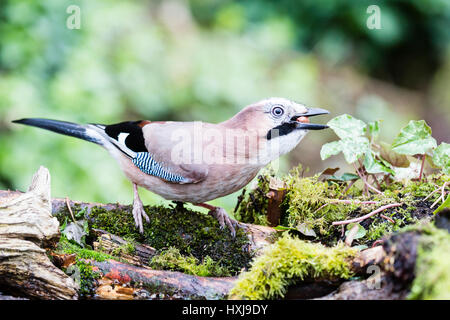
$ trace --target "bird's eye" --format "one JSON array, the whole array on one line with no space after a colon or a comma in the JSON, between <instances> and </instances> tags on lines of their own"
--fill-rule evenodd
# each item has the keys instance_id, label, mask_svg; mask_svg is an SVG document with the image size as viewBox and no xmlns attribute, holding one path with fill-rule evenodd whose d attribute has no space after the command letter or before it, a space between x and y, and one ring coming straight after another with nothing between
<instances>
[{"instance_id":1,"label":"bird's eye","mask_svg":"<svg viewBox=\"0 0 450 320\"><path fill-rule=\"evenodd\" d=\"M279 106L274 106L276 107L273 107L271 112L273 116L278 117L282 116L284 114L284 110L283 108Z\"/></svg>"}]
</instances>

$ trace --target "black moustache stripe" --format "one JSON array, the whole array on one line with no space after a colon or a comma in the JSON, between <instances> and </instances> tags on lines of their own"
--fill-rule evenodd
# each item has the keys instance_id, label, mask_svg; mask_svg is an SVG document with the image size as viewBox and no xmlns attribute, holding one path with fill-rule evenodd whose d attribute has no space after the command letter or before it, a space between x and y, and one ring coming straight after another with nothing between
<instances>
[{"instance_id":1,"label":"black moustache stripe","mask_svg":"<svg viewBox=\"0 0 450 320\"><path fill-rule=\"evenodd\" d=\"M275 127L268 131L267 136L267 140L271 140L273 137L277 137L286 135L290 133L296 129L297 128L297 124L295 123L284 123L280 125Z\"/></svg>"}]
</instances>

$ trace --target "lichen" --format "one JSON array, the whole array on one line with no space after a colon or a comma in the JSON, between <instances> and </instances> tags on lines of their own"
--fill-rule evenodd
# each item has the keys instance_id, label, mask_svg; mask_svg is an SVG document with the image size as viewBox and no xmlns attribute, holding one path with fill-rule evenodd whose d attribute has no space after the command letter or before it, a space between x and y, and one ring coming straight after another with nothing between
<instances>
[{"instance_id":1,"label":"lichen","mask_svg":"<svg viewBox=\"0 0 450 320\"><path fill-rule=\"evenodd\" d=\"M288 286L295 283L300 280L317 278L336 279L347 279L351 277L352 273L350 268L349 259L355 255L357 250L345 246L341 244L335 247L329 248L317 243L312 243L295 238L285 234L273 244L266 247L262 255L258 257L252 262L251 270L241 273L236 284L230 293L231 298L244 299L270 299L283 297L286 292Z\"/></svg>"},{"instance_id":2,"label":"lichen","mask_svg":"<svg viewBox=\"0 0 450 320\"><path fill-rule=\"evenodd\" d=\"M221 266L208 256L205 256L200 264L198 259L191 255L186 256L182 255L178 249L170 246L168 249L162 251L151 259L149 266L156 269L179 271L189 274L200 276L230 276L230 272L225 268Z\"/></svg>"}]
</instances>

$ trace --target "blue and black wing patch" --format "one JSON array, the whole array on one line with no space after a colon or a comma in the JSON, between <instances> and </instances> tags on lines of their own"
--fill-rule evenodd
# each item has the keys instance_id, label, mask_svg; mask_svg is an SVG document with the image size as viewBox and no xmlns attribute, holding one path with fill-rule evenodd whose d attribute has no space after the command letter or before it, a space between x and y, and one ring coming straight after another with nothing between
<instances>
[{"instance_id":1,"label":"blue and black wing patch","mask_svg":"<svg viewBox=\"0 0 450 320\"><path fill-rule=\"evenodd\" d=\"M154 160L148 152L138 152L135 158L132 159L133 164L137 167L143 172L147 174L152 175L171 182L184 182L185 178L179 175L174 174L170 172L160 164Z\"/></svg>"},{"instance_id":2,"label":"blue and black wing patch","mask_svg":"<svg viewBox=\"0 0 450 320\"><path fill-rule=\"evenodd\" d=\"M146 148L143 134L142 127L149 123L149 121L130 121L106 126L98 125L97 126L103 129L108 136L115 147L117 148L130 158L135 166L145 173L151 175L158 177L167 181L182 183L187 181L185 178L179 175L171 173L168 168L165 167L153 159Z\"/></svg>"}]
</instances>

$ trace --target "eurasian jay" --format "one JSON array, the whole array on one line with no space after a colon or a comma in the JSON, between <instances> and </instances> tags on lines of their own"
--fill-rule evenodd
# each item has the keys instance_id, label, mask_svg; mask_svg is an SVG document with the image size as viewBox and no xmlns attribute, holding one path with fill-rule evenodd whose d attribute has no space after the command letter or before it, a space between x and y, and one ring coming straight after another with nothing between
<instances>
[{"instance_id":1,"label":"eurasian jay","mask_svg":"<svg viewBox=\"0 0 450 320\"><path fill-rule=\"evenodd\" d=\"M238 222L228 216L224 209L207 204L205 202L233 193L248 184L264 166L296 147L309 130L320 130L328 127L324 125L310 123L307 117L330 113L326 110L313 108L282 98L269 98L247 106L230 119L217 124L197 122L147 121L128 121L110 125L94 124L82 125L63 121L35 118L17 120L13 122L37 127L86 140L103 146L118 162L125 175L133 184L134 198L132 211L136 226L143 233L143 218L150 222L138 193L138 186L145 188L169 200L192 203L209 209L209 213L218 220L222 228L227 225L233 235Z\"/></svg>"}]
</instances>

